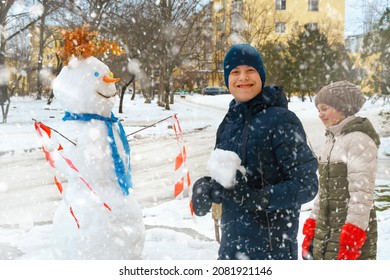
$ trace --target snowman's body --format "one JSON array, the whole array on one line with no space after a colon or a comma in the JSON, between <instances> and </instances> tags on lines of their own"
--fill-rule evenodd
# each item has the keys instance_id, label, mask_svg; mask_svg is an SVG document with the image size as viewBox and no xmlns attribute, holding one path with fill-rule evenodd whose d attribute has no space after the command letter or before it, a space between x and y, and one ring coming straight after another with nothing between
<instances>
[{"instance_id":1,"label":"snowman's body","mask_svg":"<svg viewBox=\"0 0 390 280\"><path fill-rule=\"evenodd\" d=\"M78 172L67 176L68 183L64 185L63 200L56 211L53 222L54 257L60 259L141 259L145 233L141 209L131 192L126 196L118 181L113 159L107 125L105 121L93 119L88 121L82 120L67 120L59 130L77 145L61 138L62 154L71 160ZM67 67L65 66L53 83L54 94L66 111L73 114L95 114L109 119L114 104L116 90L114 83L103 78L109 76L110 72L109 68L99 60L93 57L85 59L72 59ZM120 137L118 123L114 122L111 127L118 153L124 164L125 169L129 168L128 161L130 160ZM70 208L71 206L75 218L71 215ZM86 181L92 189L87 187ZM79 224L78 228L75 217Z\"/></svg>"}]
</instances>

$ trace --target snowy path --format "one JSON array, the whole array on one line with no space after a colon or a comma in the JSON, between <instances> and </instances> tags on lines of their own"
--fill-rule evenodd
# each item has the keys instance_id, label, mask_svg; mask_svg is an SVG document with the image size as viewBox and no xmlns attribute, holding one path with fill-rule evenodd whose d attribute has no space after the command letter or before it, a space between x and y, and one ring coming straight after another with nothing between
<instances>
[{"instance_id":1,"label":"snowy path","mask_svg":"<svg viewBox=\"0 0 390 280\"><path fill-rule=\"evenodd\" d=\"M23 123L22 127L15 130L7 126L2 135L3 150L0 156L0 172L2 179L0 183L0 259L29 258L50 259L50 253L47 249L49 244L42 239L50 239L50 229L53 216L61 197L53 182L53 171L45 160L41 149L37 146L35 133L32 129L32 122L27 118L17 124ZM175 259L195 258L191 253L187 258L176 250L169 250L160 244L163 234L166 246L180 246L180 240L199 248L196 259L216 258L217 245L213 238L212 220L206 222L206 228L202 225L197 225L195 220L189 214L187 191L183 200L173 200L174 170L174 160L179 150L169 120L130 138L132 175L134 187L134 195L144 210L144 220L148 234L144 252L144 259ZM214 144L215 130L210 128L210 116L221 119L223 115L217 117L213 109L208 110L198 105L187 105L185 111L177 112L184 131L188 157L188 167L191 171L192 180L207 173L205 165ZM143 125L156 122L164 116L175 112L165 112L132 122L132 114L122 116L126 131L130 133ZM44 111L39 119L48 125L60 119L61 111ZM20 146L11 144L15 137L25 143ZM214 243L207 251L199 243ZM194 121L194 126L188 129L183 124L189 121ZM153 105L148 105L147 109L159 110ZM26 242L31 238L35 240L33 245ZM165 209L167 204L173 209ZM157 206L158 210L148 209ZM17 113L18 107L12 112ZM10 143L9 148L5 142Z\"/></svg>"},{"instance_id":2,"label":"snowy path","mask_svg":"<svg viewBox=\"0 0 390 280\"><path fill-rule=\"evenodd\" d=\"M193 253L197 252L197 259L216 258L217 243L213 240L211 220L207 221L209 228L205 229L198 228L189 214L188 197L181 200L173 200L172 188L173 184L173 166L172 155L176 155L177 147L172 144L172 139L161 138L148 141L141 141L132 145L134 162L133 167L133 181L135 188L134 194L144 210L144 220L147 231L146 243L144 251L145 259L190 259L194 258ZM50 231L53 216L61 197L52 180L52 171L43 158L42 152L38 150L24 155L0 156L0 174L15 174L8 177L10 185L15 187L10 188L5 192L0 192L0 259L12 259L16 258L31 259L50 259L49 245ZM204 147L194 158L202 157L201 161L206 161L211 147L207 146L207 137L190 137L194 141L203 140L203 144L198 147ZM186 256L171 248L183 246L182 242L199 248ZM148 209L148 207L162 205L161 210ZM211 243L206 250L198 243ZM35 245L29 244L28 240L34 240ZM21 177L19 171L28 176ZM160 239L163 233L163 245ZM165 217L162 221L161 217Z\"/></svg>"}]
</instances>

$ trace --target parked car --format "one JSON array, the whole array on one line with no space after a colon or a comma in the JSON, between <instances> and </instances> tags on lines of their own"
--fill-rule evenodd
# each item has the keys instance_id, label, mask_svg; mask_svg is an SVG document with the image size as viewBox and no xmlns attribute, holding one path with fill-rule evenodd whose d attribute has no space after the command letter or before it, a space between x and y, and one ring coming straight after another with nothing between
<instances>
[{"instance_id":1,"label":"parked car","mask_svg":"<svg viewBox=\"0 0 390 280\"><path fill-rule=\"evenodd\" d=\"M207 87L202 90L202 91L204 95L211 95L228 94L229 92L229 91L221 87Z\"/></svg>"}]
</instances>

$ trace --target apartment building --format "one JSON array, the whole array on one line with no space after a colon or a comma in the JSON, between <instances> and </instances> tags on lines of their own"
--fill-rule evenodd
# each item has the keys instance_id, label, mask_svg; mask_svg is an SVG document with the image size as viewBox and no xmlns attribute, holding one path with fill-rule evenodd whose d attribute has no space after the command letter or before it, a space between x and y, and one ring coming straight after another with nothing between
<instances>
[{"instance_id":1,"label":"apartment building","mask_svg":"<svg viewBox=\"0 0 390 280\"><path fill-rule=\"evenodd\" d=\"M210 77L209 85L223 85L223 57L227 50L231 45L244 42L249 43L255 46L260 46L269 41L281 43L286 41L297 32L306 25L313 29L320 29L324 32L333 40L344 43L345 9L345 0L212 0L211 4L213 24L212 33L212 45L213 49L212 56L213 73Z\"/></svg>"}]
</instances>

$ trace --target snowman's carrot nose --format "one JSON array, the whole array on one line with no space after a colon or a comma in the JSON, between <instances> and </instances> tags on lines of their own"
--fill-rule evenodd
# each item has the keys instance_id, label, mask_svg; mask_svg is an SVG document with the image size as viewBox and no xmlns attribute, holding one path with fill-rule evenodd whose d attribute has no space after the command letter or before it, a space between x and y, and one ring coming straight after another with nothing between
<instances>
[{"instance_id":1,"label":"snowman's carrot nose","mask_svg":"<svg viewBox=\"0 0 390 280\"><path fill-rule=\"evenodd\" d=\"M110 71L109 76L105 76L103 77L103 81L104 81L108 83L114 83L119 81L121 79L119 78L114 78L114 76L112 72L111 73Z\"/></svg>"}]
</instances>

